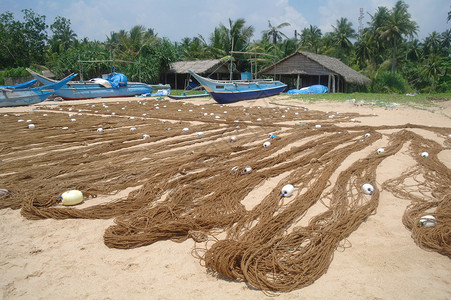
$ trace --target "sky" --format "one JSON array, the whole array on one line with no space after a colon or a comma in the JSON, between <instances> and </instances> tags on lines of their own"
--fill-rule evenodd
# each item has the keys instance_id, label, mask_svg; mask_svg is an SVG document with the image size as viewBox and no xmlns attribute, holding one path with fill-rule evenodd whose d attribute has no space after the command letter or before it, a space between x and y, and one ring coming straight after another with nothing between
<instances>
[{"instance_id":1,"label":"sky","mask_svg":"<svg viewBox=\"0 0 451 300\"><path fill-rule=\"evenodd\" d=\"M79 39L86 37L90 40L104 41L111 32L117 32L122 29L128 31L135 25L141 25L147 28L152 28L158 37L165 37L174 42L180 42L183 38L201 35L207 40L216 27L222 24L228 26L228 20L245 19L246 25L254 26L254 35L251 40L260 40L262 31L268 29L268 20L274 27L287 21L291 26L283 27L282 32L289 37L294 37L294 31L301 32L304 28L314 25L320 28L323 34L333 31L332 27L343 16L353 23L353 28L358 32L359 24L360 10L363 9L362 26L366 27L371 15L376 12L377 7L384 6L391 10L397 0L5 0L0 0L0 14L8 11L14 13L14 19L23 21L22 9L31 9L37 14L46 16L46 25L52 24L56 16L65 17L71 21L71 27ZM409 7L408 11L419 26L418 39L422 40L434 31L441 33L451 28L451 21L447 22L448 13L451 9L451 0L403 0Z\"/></svg>"}]
</instances>

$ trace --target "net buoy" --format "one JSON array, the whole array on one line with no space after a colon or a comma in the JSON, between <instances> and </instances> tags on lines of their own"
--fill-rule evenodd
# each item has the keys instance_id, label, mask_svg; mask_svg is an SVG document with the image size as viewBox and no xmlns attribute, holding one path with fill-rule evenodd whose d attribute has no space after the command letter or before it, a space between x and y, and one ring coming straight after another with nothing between
<instances>
[{"instance_id":1,"label":"net buoy","mask_svg":"<svg viewBox=\"0 0 451 300\"><path fill-rule=\"evenodd\" d=\"M421 155L422 157L427 158L428 158L429 154L428 152L422 152Z\"/></svg>"},{"instance_id":2,"label":"net buoy","mask_svg":"<svg viewBox=\"0 0 451 300\"><path fill-rule=\"evenodd\" d=\"M134 117L129 117L130 120L134 120L136 118Z\"/></svg>"},{"instance_id":3,"label":"net buoy","mask_svg":"<svg viewBox=\"0 0 451 300\"><path fill-rule=\"evenodd\" d=\"M74 205L81 203L83 200L83 195L81 191L77 190L72 190L65 192L59 196L62 200L62 204L67 206Z\"/></svg>"},{"instance_id":4,"label":"net buoy","mask_svg":"<svg viewBox=\"0 0 451 300\"><path fill-rule=\"evenodd\" d=\"M372 185L370 184L365 184L362 186L362 190L365 194L372 195L374 193L374 189Z\"/></svg>"},{"instance_id":5,"label":"net buoy","mask_svg":"<svg viewBox=\"0 0 451 300\"><path fill-rule=\"evenodd\" d=\"M189 131L189 128L184 128L183 127L182 132L186 132Z\"/></svg>"},{"instance_id":6,"label":"net buoy","mask_svg":"<svg viewBox=\"0 0 451 300\"><path fill-rule=\"evenodd\" d=\"M243 170L243 174L247 175L248 174L252 171L252 168L250 166L246 166Z\"/></svg>"},{"instance_id":7,"label":"net buoy","mask_svg":"<svg viewBox=\"0 0 451 300\"><path fill-rule=\"evenodd\" d=\"M234 175L238 172L239 168L240 167L236 166L231 169L231 174Z\"/></svg>"},{"instance_id":8,"label":"net buoy","mask_svg":"<svg viewBox=\"0 0 451 300\"><path fill-rule=\"evenodd\" d=\"M197 132L197 136L203 136L204 134L204 132Z\"/></svg>"},{"instance_id":9,"label":"net buoy","mask_svg":"<svg viewBox=\"0 0 451 300\"><path fill-rule=\"evenodd\" d=\"M61 128L64 130L67 130L69 128L66 126Z\"/></svg>"},{"instance_id":10,"label":"net buoy","mask_svg":"<svg viewBox=\"0 0 451 300\"><path fill-rule=\"evenodd\" d=\"M131 131L136 131L136 128L135 127L131 127L130 130Z\"/></svg>"},{"instance_id":11,"label":"net buoy","mask_svg":"<svg viewBox=\"0 0 451 300\"><path fill-rule=\"evenodd\" d=\"M142 139L146 140L150 139L150 135L146 134L145 133L142 137Z\"/></svg>"},{"instance_id":12,"label":"net buoy","mask_svg":"<svg viewBox=\"0 0 451 300\"><path fill-rule=\"evenodd\" d=\"M368 138L372 135L370 133L366 133L364 136L366 138Z\"/></svg>"},{"instance_id":13,"label":"net buoy","mask_svg":"<svg viewBox=\"0 0 451 300\"><path fill-rule=\"evenodd\" d=\"M98 133L102 133L103 132L103 128L98 128L97 131Z\"/></svg>"},{"instance_id":14,"label":"net buoy","mask_svg":"<svg viewBox=\"0 0 451 300\"><path fill-rule=\"evenodd\" d=\"M237 141L237 137L236 136L232 136L229 138L229 142L236 142Z\"/></svg>"},{"instance_id":15,"label":"net buoy","mask_svg":"<svg viewBox=\"0 0 451 300\"><path fill-rule=\"evenodd\" d=\"M29 123L28 128L31 129L35 128L35 125L34 124L30 124Z\"/></svg>"},{"instance_id":16,"label":"net buoy","mask_svg":"<svg viewBox=\"0 0 451 300\"><path fill-rule=\"evenodd\" d=\"M294 189L293 185L289 184L285 185L281 190L281 192L282 196L287 197L291 196L293 193Z\"/></svg>"},{"instance_id":17,"label":"net buoy","mask_svg":"<svg viewBox=\"0 0 451 300\"><path fill-rule=\"evenodd\" d=\"M263 143L263 147L268 147L272 144L268 141L267 141Z\"/></svg>"},{"instance_id":18,"label":"net buoy","mask_svg":"<svg viewBox=\"0 0 451 300\"><path fill-rule=\"evenodd\" d=\"M75 122L77 120L73 118L69 120L72 122Z\"/></svg>"},{"instance_id":19,"label":"net buoy","mask_svg":"<svg viewBox=\"0 0 451 300\"><path fill-rule=\"evenodd\" d=\"M23 119L19 119L17 122L20 123L25 121Z\"/></svg>"},{"instance_id":20,"label":"net buoy","mask_svg":"<svg viewBox=\"0 0 451 300\"><path fill-rule=\"evenodd\" d=\"M319 128L323 127L319 124L314 126L316 127L314 128Z\"/></svg>"},{"instance_id":21,"label":"net buoy","mask_svg":"<svg viewBox=\"0 0 451 300\"><path fill-rule=\"evenodd\" d=\"M381 154L386 150L384 148L381 148L377 149L377 154Z\"/></svg>"},{"instance_id":22,"label":"net buoy","mask_svg":"<svg viewBox=\"0 0 451 300\"><path fill-rule=\"evenodd\" d=\"M430 215L425 215L420 218L419 222L422 226L423 227L434 227L436 224L436 220L434 216Z\"/></svg>"}]
</instances>

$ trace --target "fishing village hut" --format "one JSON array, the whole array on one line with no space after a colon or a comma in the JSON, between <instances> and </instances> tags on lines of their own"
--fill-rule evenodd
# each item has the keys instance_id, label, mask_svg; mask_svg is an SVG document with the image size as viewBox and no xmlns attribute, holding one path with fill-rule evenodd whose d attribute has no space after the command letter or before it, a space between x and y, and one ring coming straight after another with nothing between
<instances>
[{"instance_id":1,"label":"fishing village hut","mask_svg":"<svg viewBox=\"0 0 451 300\"><path fill-rule=\"evenodd\" d=\"M185 89L190 83L190 75L187 70L190 70L200 75L205 77L209 77L213 79L228 79L230 75L227 63L223 63L220 59L211 59L209 60L181 61L171 63L170 68L165 77L165 82L170 84L172 88L177 89Z\"/></svg>"},{"instance_id":2,"label":"fishing village hut","mask_svg":"<svg viewBox=\"0 0 451 300\"><path fill-rule=\"evenodd\" d=\"M349 84L360 86L370 84L370 79L351 68L338 59L329 56L311 53L309 52L299 51L260 71L259 76L275 76L290 87L298 89L309 86L320 84L328 87L328 91L332 93L339 92L347 92Z\"/></svg>"}]
</instances>

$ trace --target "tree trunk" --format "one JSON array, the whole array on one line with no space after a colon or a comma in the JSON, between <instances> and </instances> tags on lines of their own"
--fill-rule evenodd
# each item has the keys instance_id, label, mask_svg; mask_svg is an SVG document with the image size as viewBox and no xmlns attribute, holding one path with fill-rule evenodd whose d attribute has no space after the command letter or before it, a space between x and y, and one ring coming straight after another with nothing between
<instances>
[{"instance_id":1,"label":"tree trunk","mask_svg":"<svg viewBox=\"0 0 451 300\"><path fill-rule=\"evenodd\" d=\"M396 38L394 38L393 47L392 64L392 86L394 86L395 82L395 78L396 60L396 53L397 49Z\"/></svg>"}]
</instances>

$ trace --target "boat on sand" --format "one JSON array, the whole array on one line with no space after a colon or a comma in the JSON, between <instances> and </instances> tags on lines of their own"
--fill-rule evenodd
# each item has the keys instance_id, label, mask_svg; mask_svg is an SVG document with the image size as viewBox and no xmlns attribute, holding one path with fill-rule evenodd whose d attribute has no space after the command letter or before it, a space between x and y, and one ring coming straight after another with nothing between
<instances>
[{"instance_id":1,"label":"boat on sand","mask_svg":"<svg viewBox=\"0 0 451 300\"><path fill-rule=\"evenodd\" d=\"M287 85L279 81L268 79L240 80L214 80L203 77L189 70L189 73L200 83L216 102L223 104L231 103L245 100L261 98L276 95L284 91Z\"/></svg>"}]
</instances>

